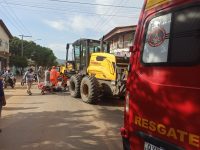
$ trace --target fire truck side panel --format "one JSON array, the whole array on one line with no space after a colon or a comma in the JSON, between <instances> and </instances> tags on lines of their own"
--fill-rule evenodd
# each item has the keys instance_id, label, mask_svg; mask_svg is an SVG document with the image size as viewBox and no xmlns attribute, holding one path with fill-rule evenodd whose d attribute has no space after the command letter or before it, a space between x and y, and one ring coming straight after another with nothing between
<instances>
[{"instance_id":1,"label":"fire truck side panel","mask_svg":"<svg viewBox=\"0 0 200 150\"><path fill-rule=\"evenodd\" d=\"M179 150L183 149L188 150L200 150L200 85L200 29L200 0L157 0L157 3L150 3L155 1L147 0L145 3L143 12L141 14L135 37L134 50L131 55L129 75L127 81L127 87L124 126L126 134L124 132L124 138L128 140L131 150L142 150L147 149L145 144L150 143L148 146L152 145L165 150Z\"/></svg>"}]
</instances>

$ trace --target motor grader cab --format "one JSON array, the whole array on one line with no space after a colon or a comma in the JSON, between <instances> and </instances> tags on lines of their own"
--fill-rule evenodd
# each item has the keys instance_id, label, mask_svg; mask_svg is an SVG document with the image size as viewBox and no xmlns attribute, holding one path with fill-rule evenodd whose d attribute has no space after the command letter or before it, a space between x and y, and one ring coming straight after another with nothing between
<instances>
[{"instance_id":1,"label":"motor grader cab","mask_svg":"<svg viewBox=\"0 0 200 150\"><path fill-rule=\"evenodd\" d=\"M65 70L66 70L66 66L62 65L61 66L57 66L56 69L58 72L64 74Z\"/></svg>"},{"instance_id":2,"label":"motor grader cab","mask_svg":"<svg viewBox=\"0 0 200 150\"><path fill-rule=\"evenodd\" d=\"M78 61L79 60L75 59L75 51L72 44L74 43L68 43L66 46L66 68L65 73L69 78L73 75L76 74L76 64Z\"/></svg>"},{"instance_id":3,"label":"motor grader cab","mask_svg":"<svg viewBox=\"0 0 200 150\"><path fill-rule=\"evenodd\" d=\"M70 79L70 83L69 87L71 96L76 98L81 97L84 102L89 103L94 103L98 100L103 96L122 96L125 94L125 90L127 70L129 62L129 59L125 57L118 57L114 55L109 53L109 49L107 45L103 42L103 50L100 49L100 41L96 40L88 39L79 39L73 43L73 50L70 52L68 49L67 59L73 60L74 75ZM68 57L71 56L72 58Z\"/></svg>"}]
</instances>

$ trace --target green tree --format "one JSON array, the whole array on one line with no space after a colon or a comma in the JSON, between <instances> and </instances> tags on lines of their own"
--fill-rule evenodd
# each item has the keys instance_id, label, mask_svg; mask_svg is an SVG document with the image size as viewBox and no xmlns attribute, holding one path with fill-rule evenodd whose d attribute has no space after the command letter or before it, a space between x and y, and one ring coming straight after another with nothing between
<instances>
[{"instance_id":1,"label":"green tree","mask_svg":"<svg viewBox=\"0 0 200 150\"><path fill-rule=\"evenodd\" d=\"M40 66L50 66L57 65L56 58L52 50L48 48L44 47L41 46L36 44L35 42L31 41L23 41L24 49L23 47L24 52L24 56L22 60L22 57L21 60L17 60L21 57L18 56L21 56L21 41L19 38L15 37L10 41L10 51L12 54L11 60L11 64L17 66L17 67L21 66L22 67L24 65L24 67L26 67L25 65L28 65L27 60L28 59L30 59L35 62L35 65ZM26 63L25 61L26 58ZM24 64L23 63L24 60Z\"/></svg>"},{"instance_id":2,"label":"green tree","mask_svg":"<svg viewBox=\"0 0 200 150\"><path fill-rule=\"evenodd\" d=\"M10 48L9 48L12 55L21 55L21 42L19 38L15 37L14 37L10 40L9 44Z\"/></svg>"},{"instance_id":3,"label":"green tree","mask_svg":"<svg viewBox=\"0 0 200 150\"><path fill-rule=\"evenodd\" d=\"M28 66L28 62L26 57L18 56L11 56L10 62L11 66L15 65L16 67L23 68L27 66Z\"/></svg>"}]
</instances>

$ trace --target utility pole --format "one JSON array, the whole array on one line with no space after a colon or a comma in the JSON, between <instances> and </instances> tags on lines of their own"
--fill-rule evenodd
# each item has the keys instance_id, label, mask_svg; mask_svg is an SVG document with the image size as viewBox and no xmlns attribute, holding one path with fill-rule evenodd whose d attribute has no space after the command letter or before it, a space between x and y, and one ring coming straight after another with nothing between
<instances>
[{"instance_id":1,"label":"utility pole","mask_svg":"<svg viewBox=\"0 0 200 150\"><path fill-rule=\"evenodd\" d=\"M100 41L100 52L104 52L104 36L103 36Z\"/></svg>"},{"instance_id":2,"label":"utility pole","mask_svg":"<svg viewBox=\"0 0 200 150\"><path fill-rule=\"evenodd\" d=\"M36 39L29 42L34 42L39 40L43 40L41 39ZM23 45L23 49L27 47L28 46L30 46L31 43L27 44L29 45L24 46Z\"/></svg>"},{"instance_id":3,"label":"utility pole","mask_svg":"<svg viewBox=\"0 0 200 150\"><path fill-rule=\"evenodd\" d=\"M24 49L23 44L23 38L26 37L31 37L33 36L22 35L24 34L18 36L21 36L21 42L22 40L21 47L21 55L23 58L23 47Z\"/></svg>"}]
</instances>

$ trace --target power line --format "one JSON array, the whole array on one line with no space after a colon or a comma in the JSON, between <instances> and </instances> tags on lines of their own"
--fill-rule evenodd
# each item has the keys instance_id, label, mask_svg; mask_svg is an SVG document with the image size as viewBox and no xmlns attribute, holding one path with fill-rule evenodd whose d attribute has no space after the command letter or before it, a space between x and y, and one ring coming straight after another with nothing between
<instances>
[{"instance_id":1,"label":"power line","mask_svg":"<svg viewBox=\"0 0 200 150\"><path fill-rule=\"evenodd\" d=\"M96 31L101 30L103 33L103 30L108 23L110 22L113 17L114 16L112 16L108 17L101 25L100 23L100 26L96 28ZM118 8L114 9L111 13L113 14L111 15L114 15L118 12L120 8ZM125 0L121 0L119 4L123 3L124 1Z\"/></svg>"},{"instance_id":2,"label":"power line","mask_svg":"<svg viewBox=\"0 0 200 150\"><path fill-rule=\"evenodd\" d=\"M62 10L69 11L69 9L73 11L79 11L84 8L86 8L87 12L88 10L88 8L90 7L77 5L67 4L67 2L65 6L65 4L60 2L58 3L59 2L51 3L47 2L48 0L40 2L34 1L35 2L31 1L31 2L23 0L17 1L19 0L7 0L8 3L11 4L9 3L15 4L19 4L23 5L23 4L27 5L38 6L50 7L58 9L63 8ZM121 14L127 14L127 10L129 12L131 11L126 9L120 9L126 11ZM140 12L141 9L133 9L135 13L136 12ZM116 4L115 0L111 5L112 5ZM97 7L91 7L91 9L95 9ZM110 8L108 7L108 9L112 9ZM70 9L73 8L75 9Z\"/></svg>"},{"instance_id":3,"label":"power line","mask_svg":"<svg viewBox=\"0 0 200 150\"><path fill-rule=\"evenodd\" d=\"M20 31L24 32L22 31L26 30L25 26L23 24L12 9L10 8L8 4L5 6L1 4L1 7L4 8L5 13L7 13L7 16L8 14L11 19L13 23L14 21L14 23L17 27L18 29L19 27ZM7 3L6 0L2 0L6 3ZM9 8L10 9L7 8L8 6Z\"/></svg>"},{"instance_id":4,"label":"power line","mask_svg":"<svg viewBox=\"0 0 200 150\"><path fill-rule=\"evenodd\" d=\"M7 19L14 28L20 33L22 33L22 31L19 27L18 29L18 25L17 27L16 25L13 21L13 20L9 18L6 14L6 13L3 12L1 8L0 10L1 14L3 14L4 17L7 18Z\"/></svg>"},{"instance_id":5,"label":"power line","mask_svg":"<svg viewBox=\"0 0 200 150\"><path fill-rule=\"evenodd\" d=\"M26 7L30 7L34 8L45 9L57 11L62 12L66 12L66 10L53 8L49 7L45 7L36 5L29 5L17 3L10 3L8 2L9 5L19 6ZM132 16L126 16L120 15L116 15L102 14L88 12L76 11L67 11L70 12L81 13L93 15L105 16L109 17L113 16L111 17L122 17L125 18L123 17L128 18L132 18Z\"/></svg>"},{"instance_id":6,"label":"power line","mask_svg":"<svg viewBox=\"0 0 200 150\"><path fill-rule=\"evenodd\" d=\"M24 34L18 36L21 36L21 43L22 41L21 48L21 55L23 58L23 48L24 50L23 42L23 38L26 37L31 37L33 36L22 35Z\"/></svg>"},{"instance_id":7,"label":"power line","mask_svg":"<svg viewBox=\"0 0 200 150\"><path fill-rule=\"evenodd\" d=\"M103 21L102 17L96 25L95 25L97 33L99 29L100 31L101 29L100 28L104 22L105 23L107 20L107 19L111 18L109 17L104 21ZM114 11L115 10L110 9L106 12L113 15ZM119 4L122 2L121 0ZM102 21L101 22L101 20L102 20ZM102 22L103 22L103 23L102 24Z\"/></svg>"},{"instance_id":8,"label":"power line","mask_svg":"<svg viewBox=\"0 0 200 150\"><path fill-rule=\"evenodd\" d=\"M96 26L95 30L98 32L101 31L102 32L106 32L104 31L108 29L106 27L108 24L111 28L113 26L109 25L109 22L112 20L113 16L114 15L118 13L119 13L119 11L123 10L119 8L117 8L113 10L111 9L109 9L113 11L108 11L106 12L113 15L109 15L111 16L107 18L103 18L106 20L104 20L101 18L98 22L97 24L96 22L95 28ZM122 1L124 3L127 1L121 0L119 4L117 5L121 5ZM133 17L134 19L133 14L131 18L133 19ZM122 19L127 19L125 17Z\"/></svg>"},{"instance_id":9,"label":"power line","mask_svg":"<svg viewBox=\"0 0 200 150\"><path fill-rule=\"evenodd\" d=\"M9 5L7 1L5 0L3 0L7 5L9 8L9 9L12 13L15 18L14 18L18 23L19 21L19 23L23 29L25 29L30 35L30 32L19 18L14 11ZM6 8L5 6L4 8Z\"/></svg>"},{"instance_id":10,"label":"power line","mask_svg":"<svg viewBox=\"0 0 200 150\"><path fill-rule=\"evenodd\" d=\"M47 0L50 1L58 2L67 3L75 4L88 5L96 6L111 7L126 8L142 9L139 7L128 6L116 5L105 4L91 3L83 2L75 1L75 2L64 0Z\"/></svg>"}]
</instances>

